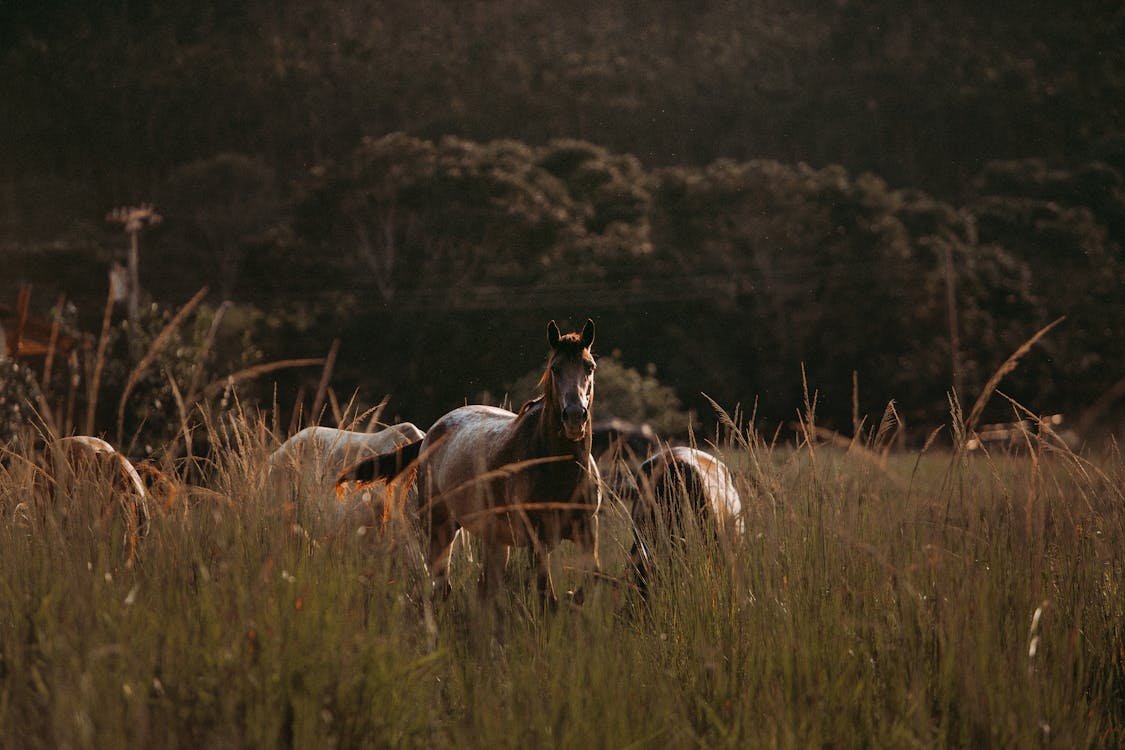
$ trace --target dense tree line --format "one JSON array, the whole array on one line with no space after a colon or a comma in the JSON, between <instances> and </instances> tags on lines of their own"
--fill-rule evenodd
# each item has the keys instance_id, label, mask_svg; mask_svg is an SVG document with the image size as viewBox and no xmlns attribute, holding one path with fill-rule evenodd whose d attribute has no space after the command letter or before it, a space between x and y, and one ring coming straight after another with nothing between
<instances>
[{"instance_id":1,"label":"dense tree line","mask_svg":"<svg viewBox=\"0 0 1125 750\"><path fill-rule=\"evenodd\" d=\"M549 317L599 317L599 345L642 370L649 362L691 407L755 402L763 419L785 422L802 400L802 363L826 421L850 430L854 382L866 414L895 397L908 424L940 422L955 381L969 399L1002 360L1035 330L1061 314L1069 318L1007 381L1011 395L1036 409L1077 412L1095 402L1125 374L1125 212L1121 14L1114 4L1091 2L1065 8L873 3L568 3L510 2L457 4L326 0L314 3L189 4L56 2L3 11L0 93L18 115L0 121L5 160L3 234L7 287L20 280L69 291L94 326L104 293L104 269L124 245L99 219L111 205L154 200L166 221L144 237L143 286L167 306L208 284L214 296L259 309L257 344L272 357L323 353L332 338L343 341L337 378L370 394L393 394L393 408L420 423L480 392L502 393L542 355L542 325Z\"/></svg>"},{"instance_id":2,"label":"dense tree line","mask_svg":"<svg viewBox=\"0 0 1125 750\"><path fill-rule=\"evenodd\" d=\"M460 3L369 0L229 4L58 0L5 5L0 23L0 92L10 115L0 123L8 185L22 222L34 226L39 202L120 203L147 192L173 167L227 151L257 154L287 178L324 159L346 153L363 135L402 131L430 138L453 134L476 140L512 138L538 146L555 137L579 138L635 155L648 165L703 164L721 157L842 165L854 172L873 171L897 186L919 187L943 197L961 197L985 161L1035 156L1067 162L1120 159L1125 79L1119 43L1125 24L1118 3L1099 1L1034 5L907 2L656 3L518 0Z\"/></svg>"}]
</instances>

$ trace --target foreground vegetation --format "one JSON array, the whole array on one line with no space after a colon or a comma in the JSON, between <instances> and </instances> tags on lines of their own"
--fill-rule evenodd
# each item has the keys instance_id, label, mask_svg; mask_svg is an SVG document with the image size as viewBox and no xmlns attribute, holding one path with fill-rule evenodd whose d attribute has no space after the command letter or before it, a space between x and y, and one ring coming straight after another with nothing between
<instances>
[{"instance_id":1,"label":"foreground vegetation","mask_svg":"<svg viewBox=\"0 0 1125 750\"><path fill-rule=\"evenodd\" d=\"M616 503L608 502L602 536L603 568L613 580L592 586L589 574L567 569L565 549L554 560L562 591L585 583L586 601L542 615L523 591L524 567L509 565L510 586L495 613L476 604L473 563L459 551L451 599L427 604L416 544L403 521L392 515L383 534L374 513L339 519L328 498L261 482L262 459L275 443L263 426L238 418L211 428L216 450L200 484L166 495L131 563L121 518L101 511L113 502L108 484L96 479L46 483L18 450L3 457L0 490L0 747L298 746L559 747L941 747L1118 746L1125 741L1125 495L1125 462L1117 450L1086 459L1040 443L1017 455L969 454L959 449L888 455L868 446L773 445L734 429L722 452L736 472L747 512L744 535L728 546L696 533L679 549L662 545L647 606L629 589L624 561L631 533Z\"/></svg>"}]
</instances>

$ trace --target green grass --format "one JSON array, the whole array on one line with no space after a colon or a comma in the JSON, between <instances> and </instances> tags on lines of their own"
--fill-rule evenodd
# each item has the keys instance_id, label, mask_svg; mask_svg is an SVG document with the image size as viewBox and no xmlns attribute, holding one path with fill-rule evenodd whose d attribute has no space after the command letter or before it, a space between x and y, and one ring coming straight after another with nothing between
<instances>
[{"instance_id":1,"label":"green grass","mask_svg":"<svg viewBox=\"0 0 1125 750\"><path fill-rule=\"evenodd\" d=\"M229 428L201 487L182 487L172 506L156 515L130 566L122 519L96 520L110 492L95 480L49 485L12 454L0 471L0 747L793 747L1109 747L1125 745L1125 460L1116 452L1090 460L1047 449L1015 456L891 453L885 469L861 455L832 448L768 448L755 439L732 442L724 455L736 472L747 510L745 534L729 546L697 533L678 547L657 540L650 601L643 605L626 585L591 585L586 575L566 569L565 547L554 561L560 590L586 583L586 603L542 615L525 589L526 567L513 563L498 609L479 606L473 584L474 564L458 553L451 598L429 603L416 540L396 518L385 533L357 533L354 522L340 524L295 487L270 488L260 477L268 440L261 428L237 423ZM601 535L606 573L622 579L631 530L610 502Z\"/></svg>"}]
</instances>

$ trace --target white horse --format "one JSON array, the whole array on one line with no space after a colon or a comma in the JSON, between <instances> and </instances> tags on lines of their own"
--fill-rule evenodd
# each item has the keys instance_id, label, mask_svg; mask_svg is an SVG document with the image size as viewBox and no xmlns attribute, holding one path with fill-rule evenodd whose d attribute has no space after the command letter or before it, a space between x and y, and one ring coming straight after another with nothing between
<instances>
[{"instance_id":1,"label":"white horse","mask_svg":"<svg viewBox=\"0 0 1125 750\"><path fill-rule=\"evenodd\" d=\"M403 422L374 433L366 433L316 426L305 428L288 439L266 459L269 481L283 485L299 484L303 495L317 497L337 497L336 510L340 513L346 512L357 498L349 490L352 485L346 480L357 478L346 476L355 467L370 459L389 456L393 458L398 450L422 440L425 434L412 423ZM378 478L359 476L360 480Z\"/></svg>"}]
</instances>

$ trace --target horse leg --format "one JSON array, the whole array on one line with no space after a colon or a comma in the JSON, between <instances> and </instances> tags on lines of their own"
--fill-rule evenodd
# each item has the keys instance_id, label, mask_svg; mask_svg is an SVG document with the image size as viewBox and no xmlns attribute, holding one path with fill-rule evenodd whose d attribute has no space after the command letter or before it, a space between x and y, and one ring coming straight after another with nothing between
<instances>
[{"instance_id":1,"label":"horse leg","mask_svg":"<svg viewBox=\"0 0 1125 750\"><path fill-rule=\"evenodd\" d=\"M531 556L536 575L536 583L539 597L545 611L554 610L557 606L557 600L549 565L549 553L534 545L531 550Z\"/></svg>"},{"instance_id":2,"label":"horse leg","mask_svg":"<svg viewBox=\"0 0 1125 750\"><path fill-rule=\"evenodd\" d=\"M494 598L499 588L508 559L510 549L505 545L482 541L480 548L482 571L478 586L478 593L483 600L490 600Z\"/></svg>"},{"instance_id":3,"label":"horse leg","mask_svg":"<svg viewBox=\"0 0 1125 750\"><path fill-rule=\"evenodd\" d=\"M451 548L458 529L458 525L443 502L432 505L427 515L429 527L428 531L429 545L427 559L434 588L443 598L450 593L449 567Z\"/></svg>"}]
</instances>

